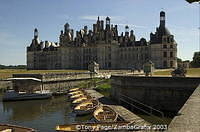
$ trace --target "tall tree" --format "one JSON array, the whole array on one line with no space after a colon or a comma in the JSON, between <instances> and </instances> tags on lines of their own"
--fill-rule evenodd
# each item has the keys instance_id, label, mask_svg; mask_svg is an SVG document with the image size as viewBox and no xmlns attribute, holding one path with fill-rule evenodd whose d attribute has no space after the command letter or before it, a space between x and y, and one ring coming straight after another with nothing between
<instances>
[{"instance_id":1,"label":"tall tree","mask_svg":"<svg viewBox=\"0 0 200 132\"><path fill-rule=\"evenodd\" d=\"M200 52L195 52L193 57L193 61L191 63L192 67L193 67L195 68L200 67Z\"/></svg>"}]
</instances>

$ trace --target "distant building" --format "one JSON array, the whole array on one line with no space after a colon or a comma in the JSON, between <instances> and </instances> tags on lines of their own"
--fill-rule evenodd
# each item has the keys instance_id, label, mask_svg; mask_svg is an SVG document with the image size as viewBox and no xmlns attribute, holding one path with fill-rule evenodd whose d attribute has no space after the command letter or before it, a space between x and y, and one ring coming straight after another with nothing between
<instances>
[{"instance_id":1,"label":"distant building","mask_svg":"<svg viewBox=\"0 0 200 132\"><path fill-rule=\"evenodd\" d=\"M99 69L141 69L146 62L150 60L155 64L155 68L177 68L177 44L174 39L174 37L165 26L165 12L161 11L160 14L160 24L155 33L150 33L150 42L143 38L137 41L133 30L129 31L129 27L125 25L125 33L122 32L121 35L118 35L118 29L117 25L111 25L109 16L108 18L107 16L105 26L103 20L99 20L99 16L96 23L97 24L93 24L93 30L88 30L87 26L83 26L85 27L79 31L76 31L76 36L74 36L74 30L70 28L69 24L67 22L64 26L64 30L61 31L59 39L59 43L55 43L47 41L44 42L39 40L38 31L36 28L34 31L34 37L30 46L27 47L27 68L30 69L87 69L90 62L94 61L99 64Z\"/></svg>"},{"instance_id":2,"label":"distant building","mask_svg":"<svg viewBox=\"0 0 200 132\"><path fill-rule=\"evenodd\" d=\"M188 60L184 61L178 63L178 67L182 67L188 69L186 68L190 68L190 61Z\"/></svg>"}]
</instances>

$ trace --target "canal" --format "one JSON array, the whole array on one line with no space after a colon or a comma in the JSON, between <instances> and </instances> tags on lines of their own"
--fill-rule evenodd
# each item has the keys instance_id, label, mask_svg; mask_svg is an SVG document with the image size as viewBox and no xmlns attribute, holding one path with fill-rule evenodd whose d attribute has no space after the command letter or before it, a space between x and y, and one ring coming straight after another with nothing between
<instances>
[{"instance_id":1,"label":"canal","mask_svg":"<svg viewBox=\"0 0 200 132\"><path fill-rule=\"evenodd\" d=\"M55 97L51 99L45 100L35 100L27 101L7 102L2 102L2 94L0 94L0 123L5 124L5 123L29 127L33 128L42 132L55 132L55 129L56 125L61 124L73 123L77 122L81 122L89 120L92 116L76 117L75 115L72 111L71 107L70 102L67 102L67 100L66 96L59 97Z\"/></svg>"}]
</instances>

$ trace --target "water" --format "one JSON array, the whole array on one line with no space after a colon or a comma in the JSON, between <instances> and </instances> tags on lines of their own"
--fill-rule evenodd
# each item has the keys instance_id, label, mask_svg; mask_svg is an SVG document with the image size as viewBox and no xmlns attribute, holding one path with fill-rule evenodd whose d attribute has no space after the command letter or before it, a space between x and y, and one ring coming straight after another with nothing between
<instances>
[{"instance_id":1,"label":"water","mask_svg":"<svg viewBox=\"0 0 200 132\"><path fill-rule=\"evenodd\" d=\"M67 102L67 98L65 96L53 98L54 99L40 100L23 101L11 102L1 102L2 94L0 94L0 123L5 123L23 126L33 128L42 132L55 132L55 129L56 125L61 124L73 123L77 122L81 122L89 120L92 116L76 117L76 116L72 111L70 104L70 102Z\"/></svg>"}]
</instances>

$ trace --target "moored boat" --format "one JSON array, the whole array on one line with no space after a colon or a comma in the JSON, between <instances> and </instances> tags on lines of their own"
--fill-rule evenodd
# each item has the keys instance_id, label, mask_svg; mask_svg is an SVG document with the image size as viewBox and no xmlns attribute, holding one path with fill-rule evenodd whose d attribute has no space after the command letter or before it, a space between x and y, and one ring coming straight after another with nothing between
<instances>
[{"instance_id":1,"label":"moored boat","mask_svg":"<svg viewBox=\"0 0 200 132\"><path fill-rule=\"evenodd\" d=\"M47 99L52 97L52 93L44 92L28 93L24 93L16 92L12 90L13 91L9 91L5 93L2 99L4 101L13 101L28 100L34 100L43 99Z\"/></svg>"},{"instance_id":2,"label":"moored boat","mask_svg":"<svg viewBox=\"0 0 200 132\"><path fill-rule=\"evenodd\" d=\"M78 115L84 115L89 114L93 112L94 112L94 111L99 105L99 104L98 100L90 99L92 100L88 100L78 105L74 108L74 112Z\"/></svg>"},{"instance_id":3,"label":"moored boat","mask_svg":"<svg viewBox=\"0 0 200 132\"><path fill-rule=\"evenodd\" d=\"M99 107L94 111L93 115L96 121L101 122L115 122L117 120L118 116L118 114L110 107L106 105L103 105Z\"/></svg>"},{"instance_id":4,"label":"moored boat","mask_svg":"<svg viewBox=\"0 0 200 132\"><path fill-rule=\"evenodd\" d=\"M72 101L78 98L86 96L82 93L81 94L77 94L72 96L70 96L70 101Z\"/></svg>"},{"instance_id":5,"label":"moored boat","mask_svg":"<svg viewBox=\"0 0 200 132\"><path fill-rule=\"evenodd\" d=\"M83 93L83 91L79 90L77 91L67 93L69 94L67 95L71 96Z\"/></svg>"},{"instance_id":6,"label":"moored boat","mask_svg":"<svg viewBox=\"0 0 200 132\"><path fill-rule=\"evenodd\" d=\"M84 96L79 98L78 98L72 101L72 106L77 106L77 105L82 103L87 100L91 99L91 97L89 96Z\"/></svg>"},{"instance_id":7,"label":"moored boat","mask_svg":"<svg viewBox=\"0 0 200 132\"><path fill-rule=\"evenodd\" d=\"M5 124L0 124L0 132L35 132L37 131L31 128L24 127L15 125Z\"/></svg>"},{"instance_id":8,"label":"moored boat","mask_svg":"<svg viewBox=\"0 0 200 132\"><path fill-rule=\"evenodd\" d=\"M72 92L80 90L82 88L72 88L68 90L68 92Z\"/></svg>"}]
</instances>

